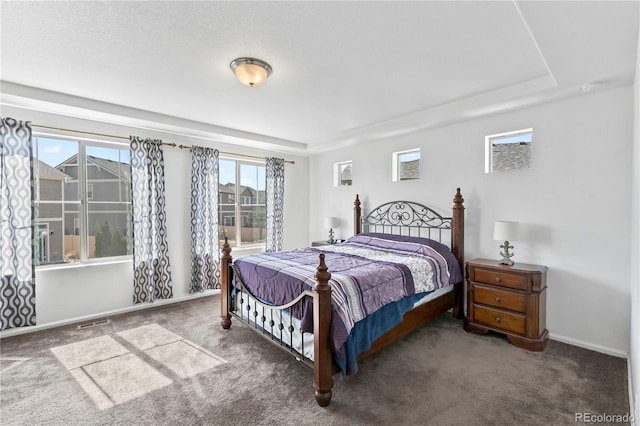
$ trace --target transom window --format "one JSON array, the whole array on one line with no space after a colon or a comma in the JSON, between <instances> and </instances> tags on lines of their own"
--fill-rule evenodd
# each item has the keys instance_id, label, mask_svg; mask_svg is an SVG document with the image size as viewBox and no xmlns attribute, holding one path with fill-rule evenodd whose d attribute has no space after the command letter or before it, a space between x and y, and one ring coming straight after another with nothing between
<instances>
[{"instance_id":1,"label":"transom window","mask_svg":"<svg viewBox=\"0 0 640 426\"><path fill-rule=\"evenodd\" d=\"M485 173L492 173L527 169L531 168L532 146L532 138L533 130L531 128L521 130L485 136Z\"/></svg>"},{"instance_id":2,"label":"transom window","mask_svg":"<svg viewBox=\"0 0 640 426\"><path fill-rule=\"evenodd\" d=\"M88 261L92 259L128 256L132 254L131 232L130 159L128 145L81 141L43 137L34 137L34 199L36 222L34 238L36 265L59 264Z\"/></svg>"},{"instance_id":3,"label":"transom window","mask_svg":"<svg viewBox=\"0 0 640 426\"><path fill-rule=\"evenodd\" d=\"M420 163L421 153L419 148L404 151L394 152L392 155L392 181L418 179L420 178Z\"/></svg>"},{"instance_id":4,"label":"transom window","mask_svg":"<svg viewBox=\"0 0 640 426\"><path fill-rule=\"evenodd\" d=\"M343 161L345 162L334 163L334 186L351 186L353 182L352 181L352 161Z\"/></svg>"}]
</instances>

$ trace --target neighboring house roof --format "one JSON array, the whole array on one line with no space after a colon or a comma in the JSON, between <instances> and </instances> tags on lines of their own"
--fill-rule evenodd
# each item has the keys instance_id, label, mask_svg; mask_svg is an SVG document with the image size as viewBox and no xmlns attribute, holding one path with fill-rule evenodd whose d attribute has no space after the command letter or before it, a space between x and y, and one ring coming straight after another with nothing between
<instances>
[{"instance_id":1,"label":"neighboring house roof","mask_svg":"<svg viewBox=\"0 0 640 426\"><path fill-rule=\"evenodd\" d=\"M408 161L400 163L400 179L414 179L420 177L420 159Z\"/></svg>"},{"instance_id":2,"label":"neighboring house roof","mask_svg":"<svg viewBox=\"0 0 640 426\"><path fill-rule=\"evenodd\" d=\"M341 180L344 181L351 181L352 179L352 164L349 164L345 166L342 172Z\"/></svg>"},{"instance_id":3,"label":"neighboring house roof","mask_svg":"<svg viewBox=\"0 0 640 426\"><path fill-rule=\"evenodd\" d=\"M253 188L245 186L241 186L241 194L245 194L246 195L247 193L251 196L253 197L257 195L257 191Z\"/></svg>"},{"instance_id":4,"label":"neighboring house roof","mask_svg":"<svg viewBox=\"0 0 640 426\"><path fill-rule=\"evenodd\" d=\"M120 177L126 180L130 180L131 174L131 168L130 164L120 162L88 155L86 160L107 171L117 177ZM67 165L77 165L77 153L56 166L56 168Z\"/></svg>"},{"instance_id":5,"label":"neighboring house roof","mask_svg":"<svg viewBox=\"0 0 640 426\"><path fill-rule=\"evenodd\" d=\"M108 171L115 176L120 177L127 180L130 180L131 172L130 173L131 168L130 164L120 162L112 160L91 156L87 156L87 161L95 164L99 167Z\"/></svg>"},{"instance_id":6,"label":"neighboring house roof","mask_svg":"<svg viewBox=\"0 0 640 426\"><path fill-rule=\"evenodd\" d=\"M219 191L220 193L224 193L235 194L235 184L231 183L226 183L228 184L219 184Z\"/></svg>"},{"instance_id":7,"label":"neighboring house roof","mask_svg":"<svg viewBox=\"0 0 640 426\"><path fill-rule=\"evenodd\" d=\"M250 195L251 197L255 197L259 195L263 195L266 191L262 190L257 191L257 190L251 187L240 185L240 194L245 195ZM235 184L230 182L226 184L219 184L219 192L222 193L235 194Z\"/></svg>"},{"instance_id":8,"label":"neighboring house roof","mask_svg":"<svg viewBox=\"0 0 640 426\"><path fill-rule=\"evenodd\" d=\"M68 175L55 168L40 160L35 160L37 161L34 172L40 179L61 180L66 180L73 179Z\"/></svg>"}]
</instances>

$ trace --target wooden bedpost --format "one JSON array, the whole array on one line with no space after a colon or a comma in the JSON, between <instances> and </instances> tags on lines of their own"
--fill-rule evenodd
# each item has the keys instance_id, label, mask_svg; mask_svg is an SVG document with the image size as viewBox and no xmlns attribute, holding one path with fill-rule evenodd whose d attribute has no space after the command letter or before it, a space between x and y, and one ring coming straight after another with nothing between
<instances>
[{"instance_id":1,"label":"wooden bedpost","mask_svg":"<svg viewBox=\"0 0 640 426\"><path fill-rule=\"evenodd\" d=\"M229 329L231 325L231 317L229 313L231 290L231 278L229 271L232 260L231 252L231 248L228 242L228 238L225 236L222 250L221 265L221 324L224 329Z\"/></svg>"},{"instance_id":2,"label":"wooden bedpost","mask_svg":"<svg viewBox=\"0 0 640 426\"><path fill-rule=\"evenodd\" d=\"M314 349L315 353L314 364L314 379L315 397L318 404L323 407L328 406L332 397L332 360L331 339L330 335L332 310L331 303L331 288L328 283L331 277L331 275L325 263L325 254L319 254L320 262L315 275L317 282L314 288Z\"/></svg>"},{"instance_id":3,"label":"wooden bedpost","mask_svg":"<svg viewBox=\"0 0 640 426\"><path fill-rule=\"evenodd\" d=\"M454 201L453 212L453 221L452 225L453 229L452 240L452 251L458 261L463 278L462 282L456 285L456 303L453 312L454 317L461 320L464 316L464 275L465 271L464 262L464 205L463 207L464 200L461 194L460 188L457 188L456 194L453 200Z\"/></svg>"},{"instance_id":4,"label":"wooden bedpost","mask_svg":"<svg viewBox=\"0 0 640 426\"><path fill-rule=\"evenodd\" d=\"M361 205L358 194L357 193L354 203L354 235L357 235L361 233Z\"/></svg>"}]
</instances>

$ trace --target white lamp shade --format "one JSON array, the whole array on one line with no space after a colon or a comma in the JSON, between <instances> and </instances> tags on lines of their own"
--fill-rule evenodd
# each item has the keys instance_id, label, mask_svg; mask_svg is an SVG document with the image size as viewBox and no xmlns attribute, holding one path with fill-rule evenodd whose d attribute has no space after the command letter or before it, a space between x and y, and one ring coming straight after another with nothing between
<instances>
[{"instance_id":1,"label":"white lamp shade","mask_svg":"<svg viewBox=\"0 0 640 426\"><path fill-rule=\"evenodd\" d=\"M339 225L339 219L336 217L326 217L325 220L325 227L326 229L330 229L337 228Z\"/></svg>"},{"instance_id":2,"label":"white lamp shade","mask_svg":"<svg viewBox=\"0 0 640 426\"><path fill-rule=\"evenodd\" d=\"M518 237L518 223L510 221L496 221L494 228L494 240L503 241L517 241Z\"/></svg>"}]
</instances>

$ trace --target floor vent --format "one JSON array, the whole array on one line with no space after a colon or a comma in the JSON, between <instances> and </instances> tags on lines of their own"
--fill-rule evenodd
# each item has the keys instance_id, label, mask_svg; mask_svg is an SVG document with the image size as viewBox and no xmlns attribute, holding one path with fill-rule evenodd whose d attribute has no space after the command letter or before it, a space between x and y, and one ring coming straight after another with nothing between
<instances>
[{"instance_id":1,"label":"floor vent","mask_svg":"<svg viewBox=\"0 0 640 426\"><path fill-rule=\"evenodd\" d=\"M78 325L77 328L79 330L85 329L101 325L107 324L111 321L108 319L100 319L102 320L98 320L85 323Z\"/></svg>"}]
</instances>

